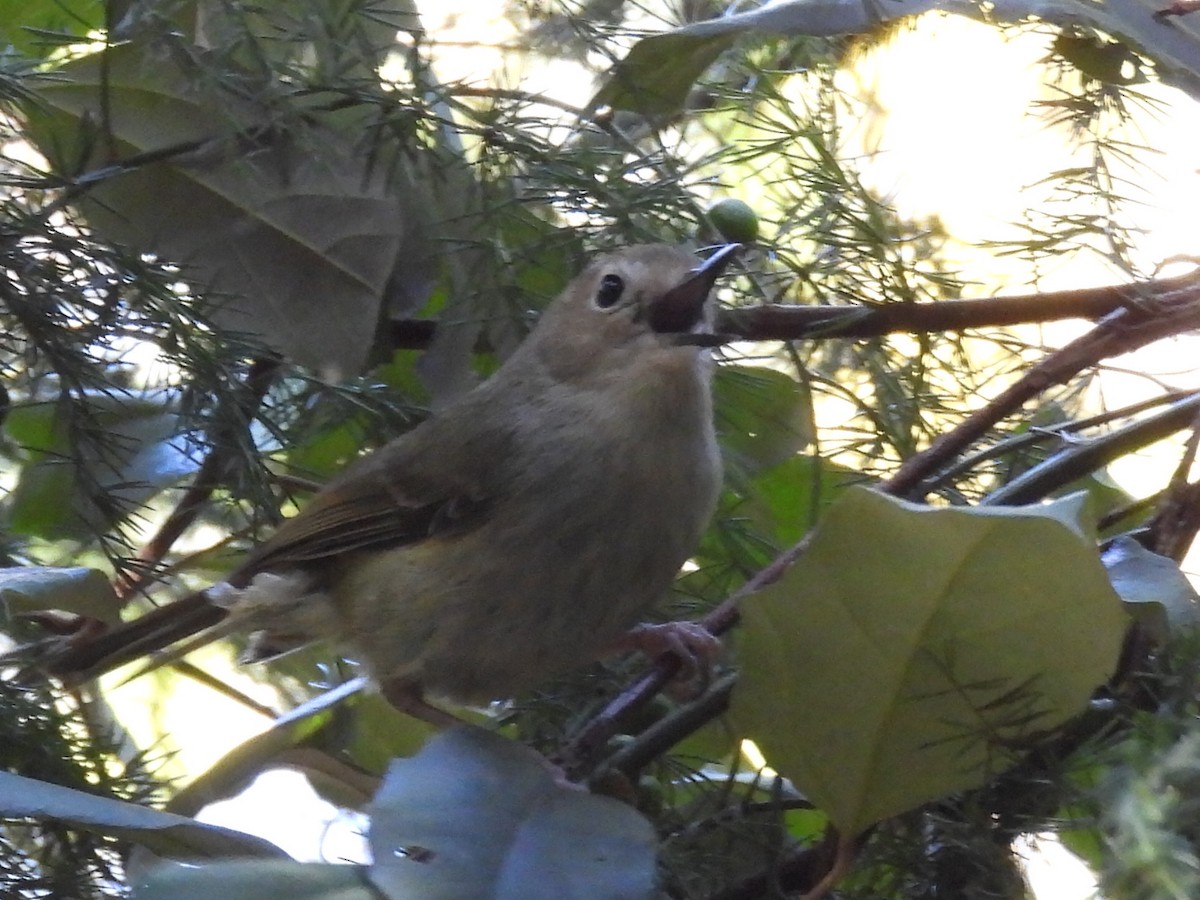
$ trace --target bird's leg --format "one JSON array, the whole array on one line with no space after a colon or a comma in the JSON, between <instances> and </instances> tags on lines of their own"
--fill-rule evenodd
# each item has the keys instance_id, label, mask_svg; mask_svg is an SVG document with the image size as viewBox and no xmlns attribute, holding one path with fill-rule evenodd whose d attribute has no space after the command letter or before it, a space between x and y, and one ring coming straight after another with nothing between
<instances>
[{"instance_id":1,"label":"bird's leg","mask_svg":"<svg viewBox=\"0 0 1200 900\"><path fill-rule=\"evenodd\" d=\"M440 729L444 729L465 724L463 720L427 702L419 685L405 679L394 679L381 683L381 692L385 699L396 709Z\"/></svg>"},{"instance_id":2,"label":"bird's leg","mask_svg":"<svg viewBox=\"0 0 1200 900\"><path fill-rule=\"evenodd\" d=\"M673 654L683 663L675 682L683 687L685 694L694 693L693 682L699 681L699 690L703 690L711 669L724 649L721 641L700 623L689 621L674 621L660 624L642 623L618 638L610 648L614 652L638 650L652 660L668 652Z\"/></svg>"}]
</instances>

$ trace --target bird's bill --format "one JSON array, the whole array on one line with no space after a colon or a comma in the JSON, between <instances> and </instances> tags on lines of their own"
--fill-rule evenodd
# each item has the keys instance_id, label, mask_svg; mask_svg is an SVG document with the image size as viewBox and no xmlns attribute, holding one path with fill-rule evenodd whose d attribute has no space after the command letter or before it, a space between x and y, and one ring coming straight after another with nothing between
<instances>
[{"instance_id":1,"label":"bird's bill","mask_svg":"<svg viewBox=\"0 0 1200 900\"><path fill-rule=\"evenodd\" d=\"M650 324L654 331L661 333L687 333L702 319L705 304L713 285L732 259L741 248L740 244L732 243L723 246L689 273L685 280L667 292L654 303L650 315Z\"/></svg>"}]
</instances>

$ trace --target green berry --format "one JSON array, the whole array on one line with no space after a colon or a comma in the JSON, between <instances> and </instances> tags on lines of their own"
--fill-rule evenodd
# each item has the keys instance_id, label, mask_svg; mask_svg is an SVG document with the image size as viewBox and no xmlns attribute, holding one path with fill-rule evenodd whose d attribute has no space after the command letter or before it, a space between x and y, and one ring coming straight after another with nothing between
<instances>
[{"instance_id":1,"label":"green berry","mask_svg":"<svg viewBox=\"0 0 1200 900\"><path fill-rule=\"evenodd\" d=\"M746 202L733 198L726 198L712 205L708 211L708 217L712 224L725 239L732 242L747 243L755 241L759 232L759 220L753 209Z\"/></svg>"}]
</instances>

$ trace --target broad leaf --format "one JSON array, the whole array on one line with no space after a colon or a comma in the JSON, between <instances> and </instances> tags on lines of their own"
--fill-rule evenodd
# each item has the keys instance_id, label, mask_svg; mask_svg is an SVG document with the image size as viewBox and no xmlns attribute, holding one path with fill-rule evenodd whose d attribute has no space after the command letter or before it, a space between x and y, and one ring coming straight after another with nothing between
<instances>
[{"instance_id":1,"label":"broad leaf","mask_svg":"<svg viewBox=\"0 0 1200 900\"><path fill-rule=\"evenodd\" d=\"M726 463L742 474L751 474L783 462L811 441L815 430L810 395L804 387L782 372L762 367L727 365L718 368L714 380L714 400L717 424Z\"/></svg>"},{"instance_id":2,"label":"broad leaf","mask_svg":"<svg viewBox=\"0 0 1200 900\"><path fill-rule=\"evenodd\" d=\"M87 830L138 843L159 855L182 859L237 856L284 857L283 851L261 838L228 829L201 823L189 818L0 771L0 818L25 818L59 821Z\"/></svg>"},{"instance_id":3,"label":"broad leaf","mask_svg":"<svg viewBox=\"0 0 1200 900\"><path fill-rule=\"evenodd\" d=\"M754 8L733 12L644 38L617 64L591 103L593 108L605 105L647 115L676 114L683 106L692 85L721 52L742 35L826 36L868 33L889 21L916 16L932 9L978 17L979 7L956 0L921 0L885 5L864 3L859 0L771 0ZM1141 4L1082 4L1069 0L1000 0L988 6L989 22L1022 22L1034 15L1043 21L1073 26L1081 22L1128 41L1120 44L1105 43L1085 55L1073 44L1070 60L1095 77L1118 84L1136 83L1141 77L1140 67L1128 44L1155 59L1159 76L1200 97L1200 43L1193 29L1173 25L1168 27L1149 12L1171 6L1162 3L1149 10Z\"/></svg>"},{"instance_id":4,"label":"broad leaf","mask_svg":"<svg viewBox=\"0 0 1200 900\"><path fill-rule=\"evenodd\" d=\"M117 597L107 576L101 571L84 567L45 567L31 566L0 569L0 625L7 626L18 613L45 610L61 610L92 617L110 624L119 622L122 603Z\"/></svg>"},{"instance_id":5,"label":"broad leaf","mask_svg":"<svg viewBox=\"0 0 1200 900\"><path fill-rule=\"evenodd\" d=\"M653 896L655 836L649 822L634 810L614 800L559 785L545 760L528 748L478 728L463 726L437 735L415 758L395 760L371 808L372 881L390 898L501 900L598 900Z\"/></svg>"},{"instance_id":6,"label":"broad leaf","mask_svg":"<svg viewBox=\"0 0 1200 900\"><path fill-rule=\"evenodd\" d=\"M408 295L407 310L421 304L427 286L423 191L409 176L404 159L379 160L380 147L362 143L363 123L357 110L326 111L313 100L311 109L278 110L221 87L179 53L159 52L134 42L66 64L37 88L37 105L27 111L38 148L67 176L87 175L90 190L80 199L90 224L109 239L182 262L188 281L229 295L215 317L230 330L255 334L298 363L344 371L359 371L372 345L385 298ZM109 135L97 133L97 122L106 123L119 158L99 155L110 144Z\"/></svg>"},{"instance_id":7,"label":"broad leaf","mask_svg":"<svg viewBox=\"0 0 1200 900\"><path fill-rule=\"evenodd\" d=\"M132 900L303 900L377 900L382 896L368 884L364 866L280 861L255 861L239 860L213 863L199 866L172 864L156 866L132 884Z\"/></svg>"},{"instance_id":8,"label":"broad leaf","mask_svg":"<svg viewBox=\"0 0 1200 900\"><path fill-rule=\"evenodd\" d=\"M79 398L86 410L70 409L58 401L35 402L14 409L5 423L5 430L30 456L4 506L8 527L17 532L51 538L84 538L107 531L159 492L195 471L199 464L181 433L175 395L170 391L138 392L112 390L87 392ZM91 440L84 442L70 425L92 429ZM97 495L105 498L102 506L94 502Z\"/></svg>"},{"instance_id":9,"label":"broad leaf","mask_svg":"<svg viewBox=\"0 0 1200 900\"><path fill-rule=\"evenodd\" d=\"M743 676L732 707L733 722L764 751L770 764L792 780L848 834L948 793L977 786L1017 761L1028 741L1078 714L1114 668L1127 620L1080 518L1082 498L1077 495L1039 507L974 509L922 507L855 486L847 490L825 515L807 552L776 584L745 602L738 644Z\"/></svg>"},{"instance_id":10,"label":"broad leaf","mask_svg":"<svg viewBox=\"0 0 1200 900\"><path fill-rule=\"evenodd\" d=\"M1174 560L1153 553L1129 536L1117 537L1106 549L1102 558L1114 588L1132 616L1147 625L1161 639L1166 639L1170 633L1195 628L1200 622L1200 597Z\"/></svg>"},{"instance_id":11,"label":"broad leaf","mask_svg":"<svg viewBox=\"0 0 1200 900\"><path fill-rule=\"evenodd\" d=\"M744 512L755 521L782 546L789 546L799 540L812 526L824 511L846 487L864 481L861 474L816 456L795 455L783 462L755 475L750 483L749 500Z\"/></svg>"},{"instance_id":12,"label":"broad leaf","mask_svg":"<svg viewBox=\"0 0 1200 900\"><path fill-rule=\"evenodd\" d=\"M337 805L360 807L374 789L373 776L381 775L392 756L415 752L429 733L429 726L395 710L375 691L365 690L365 679L357 678L321 694L277 719L272 727L236 747L174 796L168 806L174 813L197 814L204 807L240 793L260 774L272 768L287 767L303 773L322 797Z\"/></svg>"},{"instance_id":13,"label":"broad leaf","mask_svg":"<svg viewBox=\"0 0 1200 900\"><path fill-rule=\"evenodd\" d=\"M668 115L676 112L683 106L694 83L722 52L731 47L738 35L731 33L699 37L674 31L645 38L636 44L624 60L615 66L607 81L590 103L593 108L607 106L648 115Z\"/></svg>"},{"instance_id":14,"label":"broad leaf","mask_svg":"<svg viewBox=\"0 0 1200 900\"><path fill-rule=\"evenodd\" d=\"M97 0L24 0L20 2L0 3L0 47L8 45L30 56L41 57L66 42L83 40L88 32L102 27L105 19L105 4Z\"/></svg>"}]
</instances>

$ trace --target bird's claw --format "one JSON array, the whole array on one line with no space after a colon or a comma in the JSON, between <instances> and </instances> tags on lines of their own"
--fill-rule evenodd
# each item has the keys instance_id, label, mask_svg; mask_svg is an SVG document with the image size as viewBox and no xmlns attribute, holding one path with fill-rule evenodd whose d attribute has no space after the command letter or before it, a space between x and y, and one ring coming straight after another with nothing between
<instances>
[{"instance_id":1,"label":"bird's claw","mask_svg":"<svg viewBox=\"0 0 1200 900\"><path fill-rule=\"evenodd\" d=\"M681 661L681 669L668 687L668 692L677 699L688 699L702 692L708 684L712 669L723 651L722 642L698 621L674 621L666 623L639 625L627 632L620 641L622 649L638 650L652 660L670 652Z\"/></svg>"}]
</instances>

